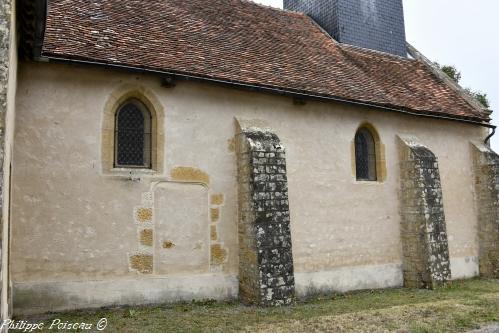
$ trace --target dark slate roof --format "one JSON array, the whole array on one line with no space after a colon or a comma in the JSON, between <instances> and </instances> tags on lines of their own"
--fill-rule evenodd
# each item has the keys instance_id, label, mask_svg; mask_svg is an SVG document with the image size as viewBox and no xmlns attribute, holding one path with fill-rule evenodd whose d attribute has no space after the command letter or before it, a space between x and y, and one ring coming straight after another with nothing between
<instances>
[{"instance_id":1,"label":"dark slate roof","mask_svg":"<svg viewBox=\"0 0 499 333\"><path fill-rule=\"evenodd\" d=\"M333 40L306 15L267 7L243 0L50 0L48 9L42 55L67 59L85 60L105 64L122 65L142 69L190 75L202 78L214 79L330 98L335 98L418 113L484 122L489 119L486 113L472 106L454 90L435 76L425 64L419 61L340 44Z\"/></svg>"}]
</instances>

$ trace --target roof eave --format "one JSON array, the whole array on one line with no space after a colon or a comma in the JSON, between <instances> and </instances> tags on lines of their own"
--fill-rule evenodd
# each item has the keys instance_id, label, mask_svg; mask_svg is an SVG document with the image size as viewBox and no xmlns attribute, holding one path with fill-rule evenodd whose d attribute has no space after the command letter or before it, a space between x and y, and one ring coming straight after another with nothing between
<instances>
[{"instance_id":1,"label":"roof eave","mask_svg":"<svg viewBox=\"0 0 499 333\"><path fill-rule=\"evenodd\" d=\"M379 104L366 101L354 100L332 95L320 94L307 91L301 91L290 89L271 86L260 85L236 81L190 73L186 73L169 70L161 70L100 61L96 61L91 59L81 59L51 54L42 52L42 56L39 60L74 64L95 66L151 74L162 77L169 76L177 79L201 81L228 86L235 88L289 96L295 98L325 101L333 101L353 105L369 107L382 110L396 112L414 116L456 121L472 124L489 128L495 128L496 126L490 124L490 119L483 119L476 117L461 116L444 114L437 112L407 109L392 105Z\"/></svg>"}]
</instances>

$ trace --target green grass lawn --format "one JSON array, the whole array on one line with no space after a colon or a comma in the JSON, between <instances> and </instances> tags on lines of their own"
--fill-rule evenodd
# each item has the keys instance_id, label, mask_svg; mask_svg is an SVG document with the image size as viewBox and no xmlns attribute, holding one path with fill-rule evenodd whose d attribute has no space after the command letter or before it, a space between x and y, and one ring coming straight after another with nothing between
<instances>
[{"instance_id":1,"label":"green grass lawn","mask_svg":"<svg viewBox=\"0 0 499 333\"><path fill-rule=\"evenodd\" d=\"M100 318L107 318L108 325L104 332L301 332L412 332L416 333L429 332L465 332L487 323L499 323L499 280L475 280L453 282L447 286L434 291L422 290L398 289L366 291L317 298L297 303L293 306L280 308L265 308L249 307L234 303L198 302L150 307L136 307L90 311L79 311L60 314L51 314L30 320L44 320L46 332L55 331L47 329L54 318L73 323L97 323Z\"/></svg>"}]
</instances>

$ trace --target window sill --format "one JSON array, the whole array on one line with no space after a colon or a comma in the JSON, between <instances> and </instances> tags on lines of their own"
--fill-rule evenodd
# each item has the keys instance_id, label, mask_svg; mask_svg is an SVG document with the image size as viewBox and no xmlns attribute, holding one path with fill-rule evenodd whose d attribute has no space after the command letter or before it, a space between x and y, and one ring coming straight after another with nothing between
<instances>
[{"instance_id":1,"label":"window sill","mask_svg":"<svg viewBox=\"0 0 499 333\"><path fill-rule=\"evenodd\" d=\"M154 173L156 172L154 169L148 168L132 167L134 168L119 167L115 167L117 168L113 168L109 171L114 172L126 172L131 173L129 172L136 173Z\"/></svg>"},{"instance_id":2,"label":"window sill","mask_svg":"<svg viewBox=\"0 0 499 333\"><path fill-rule=\"evenodd\" d=\"M354 184L363 185L369 185L373 186L378 185L382 185L385 183L382 181L374 181L360 180L356 180L356 178L353 182Z\"/></svg>"},{"instance_id":3,"label":"window sill","mask_svg":"<svg viewBox=\"0 0 499 333\"><path fill-rule=\"evenodd\" d=\"M113 168L104 171L104 176L118 177L127 178L132 180L139 179L142 177L149 177L158 175L159 173L158 171L153 169L139 168Z\"/></svg>"}]
</instances>

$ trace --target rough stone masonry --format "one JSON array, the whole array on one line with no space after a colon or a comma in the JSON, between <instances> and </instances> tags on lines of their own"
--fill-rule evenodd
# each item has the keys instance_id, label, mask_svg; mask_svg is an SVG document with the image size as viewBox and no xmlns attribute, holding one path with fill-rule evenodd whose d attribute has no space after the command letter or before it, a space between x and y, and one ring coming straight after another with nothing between
<instances>
[{"instance_id":1,"label":"rough stone masonry","mask_svg":"<svg viewBox=\"0 0 499 333\"><path fill-rule=\"evenodd\" d=\"M475 173L475 192L478 211L479 262L480 275L489 278L499 278L499 157L493 150L480 143L472 145L473 152Z\"/></svg>"},{"instance_id":2,"label":"rough stone masonry","mask_svg":"<svg viewBox=\"0 0 499 333\"><path fill-rule=\"evenodd\" d=\"M285 152L278 137L269 131L256 129L243 129L237 136L239 219L239 286L241 300L246 303L267 306L290 305L294 298L294 291L295 287L291 239Z\"/></svg>"},{"instance_id":3,"label":"rough stone masonry","mask_svg":"<svg viewBox=\"0 0 499 333\"><path fill-rule=\"evenodd\" d=\"M7 111L7 95L9 80L10 53L11 47L10 43L11 39L11 35L12 5L10 0L2 0L0 3L0 88L0 212L4 204L4 190L3 177L5 150L5 119ZM5 291L8 281L0 281L1 309L0 308L1 319L5 319L8 315L8 306L6 303L8 290ZM8 262L1 262L2 258L7 256L0 254L0 278L5 279L7 275L6 271ZM7 251L8 245L8 235L1 233L0 246L1 252ZM0 223L0 232L5 229L3 224L9 222L4 220L3 213Z\"/></svg>"},{"instance_id":4,"label":"rough stone masonry","mask_svg":"<svg viewBox=\"0 0 499 333\"><path fill-rule=\"evenodd\" d=\"M412 288L434 288L451 279L448 244L440 178L438 163L436 156L426 147L420 144L413 138L401 138L400 142L401 192L401 238L403 250L403 264L404 286Z\"/></svg>"}]
</instances>

